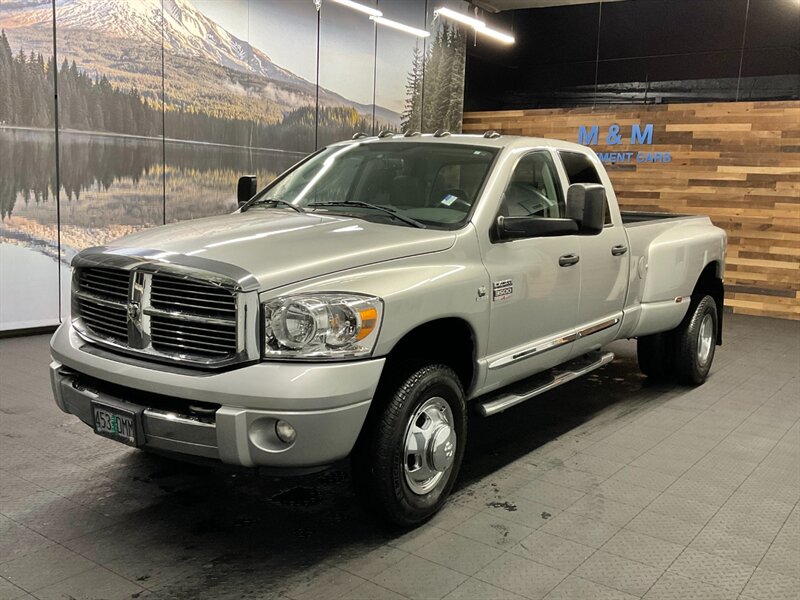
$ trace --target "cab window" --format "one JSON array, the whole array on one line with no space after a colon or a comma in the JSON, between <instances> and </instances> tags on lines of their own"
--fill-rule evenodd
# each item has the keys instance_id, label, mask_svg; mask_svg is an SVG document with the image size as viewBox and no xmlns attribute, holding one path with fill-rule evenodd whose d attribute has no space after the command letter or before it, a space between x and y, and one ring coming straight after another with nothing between
<instances>
[{"instance_id":1,"label":"cab window","mask_svg":"<svg viewBox=\"0 0 800 600\"><path fill-rule=\"evenodd\" d=\"M561 151L559 153L567 175L568 181L570 185L577 183L590 183L603 184L597 170L588 157L581 153ZM610 209L606 199L605 225L612 225Z\"/></svg>"},{"instance_id":2,"label":"cab window","mask_svg":"<svg viewBox=\"0 0 800 600\"><path fill-rule=\"evenodd\" d=\"M524 217L563 218L565 213L565 205L554 163L549 152L545 151L537 151L526 155L517 163L503 197L499 214L505 217Z\"/></svg>"}]
</instances>

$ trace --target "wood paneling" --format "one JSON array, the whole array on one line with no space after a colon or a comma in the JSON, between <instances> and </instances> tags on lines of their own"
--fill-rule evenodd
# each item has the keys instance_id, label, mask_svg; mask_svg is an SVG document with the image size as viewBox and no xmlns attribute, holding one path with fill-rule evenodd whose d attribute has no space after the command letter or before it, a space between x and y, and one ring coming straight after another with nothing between
<instances>
[{"instance_id":1,"label":"wood paneling","mask_svg":"<svg viewBox=\"0 0 800 600\"><path fill-rule=\"evenodd\" d=\"M800 101L781 102L729 103L605 107L601 109L553 109L464 113L464 133L493 129L505 133L577 141L579 126L599 125L600 133L596 152L670 152L670 163L606 165L623 210L637 210L705 214L728 233L726 281L726 305L738 313L800 320ZM629 139L631 124L653 123L653 145L630 146L624 134L622 145L605 145L609 125L617 124Z\"/></svg>"}]
</instances>

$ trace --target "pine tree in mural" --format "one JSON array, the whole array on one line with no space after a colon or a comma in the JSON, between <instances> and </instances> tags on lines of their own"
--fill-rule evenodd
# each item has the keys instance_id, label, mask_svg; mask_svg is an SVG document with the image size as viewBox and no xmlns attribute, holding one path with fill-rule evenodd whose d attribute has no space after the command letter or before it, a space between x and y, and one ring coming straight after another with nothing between
<instances>
[{"instance_id":1,"label":"pine tree in mural","mask_svg":"<svg viewBox=\"0 0 800 600\"><path fill-rule=\"evenodd\" d=\"M424 63L424 52L416 45L413 52L412 67L407 77L405 107L401 117L401 131L420 131L422 128L422 90Z\"/></svg>"},{"instance_id":2,"label":"pine tree in mural","mask_svg":"<svg viewBox=\"0 0 800 600\"><path fill-rule=\"evenodd\" d=\"M441 129L460 133L462 124L466 36L460 28L439 20L438 26L427 53L422 58L416 48L406 88L406 102L401 125L403 131L416 130L430 132Z\"/></svg>"}]
</instances>

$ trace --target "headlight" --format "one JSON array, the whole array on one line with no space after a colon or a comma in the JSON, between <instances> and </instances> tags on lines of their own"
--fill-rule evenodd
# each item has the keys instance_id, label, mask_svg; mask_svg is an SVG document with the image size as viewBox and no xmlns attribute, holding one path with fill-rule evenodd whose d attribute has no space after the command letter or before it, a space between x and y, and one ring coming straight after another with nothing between
<instances>
[{"instance_id":1,"label":"headlight","mask_svg":"<svg viewBox=\"0 0 800 600\"><path fill-rule=\"evenodd\" d=\"M264 358L284 358L329 360L334 359L359 358L370 356L375 345L383 309L381 299L373 296L340 293L313 293L281 297L263 303L264 325Z\"/></svg>"}]
</instances>

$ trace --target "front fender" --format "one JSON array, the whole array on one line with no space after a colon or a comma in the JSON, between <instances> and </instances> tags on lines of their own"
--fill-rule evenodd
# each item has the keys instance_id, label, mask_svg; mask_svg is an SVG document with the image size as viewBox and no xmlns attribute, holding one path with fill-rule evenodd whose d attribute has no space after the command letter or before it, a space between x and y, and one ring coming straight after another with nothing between
<instances>
[{"instance_id":1,"label":"front fender","mask_svg":"<svg viewBox=\"0 0 800 600\"><path fill-rule=\"evenodd\" d=\"M482 356L487 344L489 321L489 277L480 257L475 229L470 225L458 232L455 244L447 250L390 261L351 269L270 292L270 296L304 292L329 291L363 293L381 297L384 302L384 314L374 356L384 356L410 331L421 325L441 318L459 318L464 320L474 332L477 356Z\"/></svg>"}]
</instances>

